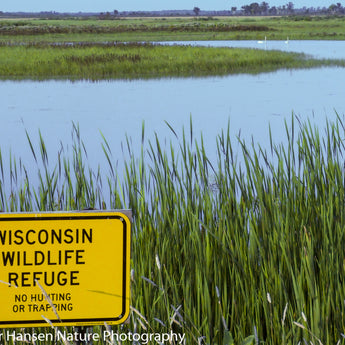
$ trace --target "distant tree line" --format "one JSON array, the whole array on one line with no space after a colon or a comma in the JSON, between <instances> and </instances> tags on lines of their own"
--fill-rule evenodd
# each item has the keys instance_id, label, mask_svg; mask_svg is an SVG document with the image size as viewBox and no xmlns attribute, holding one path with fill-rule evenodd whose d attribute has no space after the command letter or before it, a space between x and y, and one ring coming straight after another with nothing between
<instances>
[{"instance_id":1,"label":"distant tree line","mask_svg":"<svg viewBox=\"0 0 345 345\"><path fill-rule=\"evenodd\" d=\"M340 14L345 14L345 8L339 3L333 4L328 7L312 7L308 8L306 7L295 9L295 6L293 2L289 2L285 5L281 6L274 6L270 7L268 3L264 1L260 3L254 2L248 5L243 5L239 11L236 7L231 7L231 13L238 15L255 15L253 16L262 15L282 15L305 14L333 14L331 15Z\"/></svg>"},{"instance_id":2,"label":"distant tree line","mask_svg":"<svg viewBox=\"0 0 345 345\"><path fill-rule=\"evenodd\" d=\"M273 16L296 15L313 15L317 14L332 15L345 15L345 8L339 2L326 7L309 7L295 8L294 2L288 2L284 5L280 6L270 6L266 1L260 2L262 3L255 2L245 5L240 8L232 5L229 10L217 11L203 11L197 6L189 10L178 10L156 11L144 11L122 12L115 10L112 12L101 13L98 18L105 19L114 19L129 16L205 16L211 16L215 15L220 16L232 16Z\"/></svg>"},{"instance_id":3,"label":"distant tree line","mask_svg":"<svg viewBox=\"0 0 345 345\"><path fill-rule=\"evenodd\" d=\"M267 2L263 2L260 4L256 2L255 2L248 5L246 5L242 6L241 11L243 15L289 15L294 13L294 5L291 1L287 5L279 6L280 7L272 6L271 8Z\"/></svg>"}]
</instances>

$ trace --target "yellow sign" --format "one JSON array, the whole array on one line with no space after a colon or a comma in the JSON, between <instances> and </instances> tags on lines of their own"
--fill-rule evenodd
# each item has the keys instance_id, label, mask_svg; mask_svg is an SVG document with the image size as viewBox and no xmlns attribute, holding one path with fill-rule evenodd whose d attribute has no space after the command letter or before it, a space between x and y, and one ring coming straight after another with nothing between
<instances>
[{"instance_id":1,"label":"yellow sign","mask_svg":"<svg viewBox=\"0 0 345 345\"><path fill-rule=\"evenodd\" d=\"M129 315L130 265L130 223L128 212L88 211L81 212L0 214L0 328L9 327L24 327L49 326L48 321L56 326L75 325L116 324L124 322Z\"/></svg>"}]
</instances>

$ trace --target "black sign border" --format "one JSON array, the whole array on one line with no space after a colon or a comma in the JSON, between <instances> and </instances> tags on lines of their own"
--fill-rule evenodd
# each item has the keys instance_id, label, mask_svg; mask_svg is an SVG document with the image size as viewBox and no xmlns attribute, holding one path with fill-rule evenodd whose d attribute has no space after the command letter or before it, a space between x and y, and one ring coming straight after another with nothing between
<instances>
[{"instance_id":1,"label":"black sign border","mask_svg":"<svg viewBox=\"0 0 345 345\"><path fill-rule=\"evenodd\" d=\"M58 319L48 320L56 326L77 323L75 326L89 325L94 325L101 324L105 322L116 322L122 319L126 314L126 298L130 298L127 295L127 279L130 279L127 276L127 232L131 230L127 228L127 223L123 216L118 211L116 215L107 214L103 215L99 214L91 216L92 212L88 211L86 215L71 215L70 212L63 213L63 211L56 216L49 215L44 213L35 213L35 215L18 217L14 216L4 217L0 217L0 222L5 221L29 221L52 220L82 220L93 219L91 220L100 219L117 219L121 221L123 225L123 279L123 284L122 288L123 292L122 301L122 312L118 317L112 318L102 318L64 319ZM6 325L14 327L22 327L26 325L35 325L50 327L44 319L40 320L8 321L0 321L0 325ZM95 213L99 213L99 211L94 211Z\"/></svg>"}]
</instances>

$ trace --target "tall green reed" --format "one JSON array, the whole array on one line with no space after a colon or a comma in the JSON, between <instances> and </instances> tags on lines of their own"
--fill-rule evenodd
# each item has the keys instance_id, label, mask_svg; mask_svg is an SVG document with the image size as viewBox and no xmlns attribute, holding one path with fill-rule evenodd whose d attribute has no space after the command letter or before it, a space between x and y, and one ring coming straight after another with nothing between
<instances>
[{"instance_id":1,"label":"tall green reed","mask_svg":"<svg viewBox=\"0 0 345 345\"><path fill-rule=\"evenodd\" d=\"M72 128L72 153L61 145L56 159L49 157L43 138L39 135L38 151L28 135L28 142L37 165L38 185L32 184L26 167L11 154L7 172L5 161L0 164L0 196L1 208L6 211L67 210L89 208L131 208L133 212L132 261L132 312L128 324L116 327L117 331L160 332L174 331L186 334L188 344L279 344L296 344L304 342L330 344L340 341L344 332L344 312L345 290L343 279L345 268L345 257L343 250L345 243L344 185L345 179L343 158L345 128L340 117L333 123L327 123L322 133L308 122L302 123L293 116L290 123L286 123L286 140L281 143L274 143L270 130L270 145L266 150L253 141L248 145L241 138L231 135L231 125L217 136L217 157L210 158L202 135L196 138L191 121L188 131L184 128L180 134L169 125L174 139L166 144L156 133L152 140L147 140L143 124L139 154L127 137L122 149L126 157L124 172L117 171L111 146L102 134L102 149L108 163L108 173L104 173L104 167L91 168L87 164L87 151L83 143L78 126Z\"/></svg>"}]
</instances>

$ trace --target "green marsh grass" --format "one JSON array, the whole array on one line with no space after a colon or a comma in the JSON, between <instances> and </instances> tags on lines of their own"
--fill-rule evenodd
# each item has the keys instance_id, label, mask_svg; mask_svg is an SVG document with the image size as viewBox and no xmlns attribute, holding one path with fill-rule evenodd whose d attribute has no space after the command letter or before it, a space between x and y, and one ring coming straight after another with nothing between
<instances>
[{"instance_id":1,"label":"green marsh grass","mask_svg":"<svg viewBox=\"0 0 345 345\"><path fill-rule=\"evenodd\" d=\"M123 18L115 20L82 19L40 20L36 19L30 20L12 20L0 19L0 42L28 42L36 41L73 42L85 41L89 42L120 41L138 41L215 40L257 40L267 36L267 40L286 40L286 36L293 40L345 40L345 22L342 17L330 16L317 16L237 17L207 17L153 18Z\"/></svg>"},{"instance_id":2,"label":"green marsh grass","mask_svg":"<svg viewBox=\"0 0 345 345\"><path fill-rule=\"evenodd\" d=\"M217 156L215 160L208 157L202 135L195 137L192 124L179 135L172 127L173 139L168 145L157 135L147 141L143 125L141 152L136 154L129 137L122 147L128 157L123 172L117 171L115 165L118 149L110 146L105 138L101 136L103 151L109 166L96 168L88 166L86 150L77 125L73 125L71 153L62 146L55 157L48 155L43 136L39 135L38 144L28 136L28 144L32 152L34 164L29 168L11 154L8 161L0 160L0 206L5 212L59 210L131 208L133 213L131 295L131 312L129 323L113 328L119 332L177 332L186 334L186 344L339 344L344 343L345 311L345 213L344 124L340 118L321 129L314 128L309 122L301 123L294 116L286 126L285 142L274 142L265 150L255 143L245 144L240 138L230 135L230 126L217 136ZM38 179L34 184L31 176L36 163ZM102 327L95 327L94 331L100 331Z\"/></svg>"},{"instance_id":3,"label":"green marsh grass","mask_svg":"<svg viewBox=\"0 0 345 345\"><path fill-rule=\"evenodd\" d=\"M310 59L302 54L250 49L218 48L205 47L152 45L147 43L134 43L124 44L115 42L102 44L81 43L77 45L40 43L23 46L0 46L0 79L84 79L89 80L146 78L199 76L235 74L240 73L256 73L295 68L309 68L319 66L344 66L344 60L322 60Z\"/></svg>"}]
</instances>

